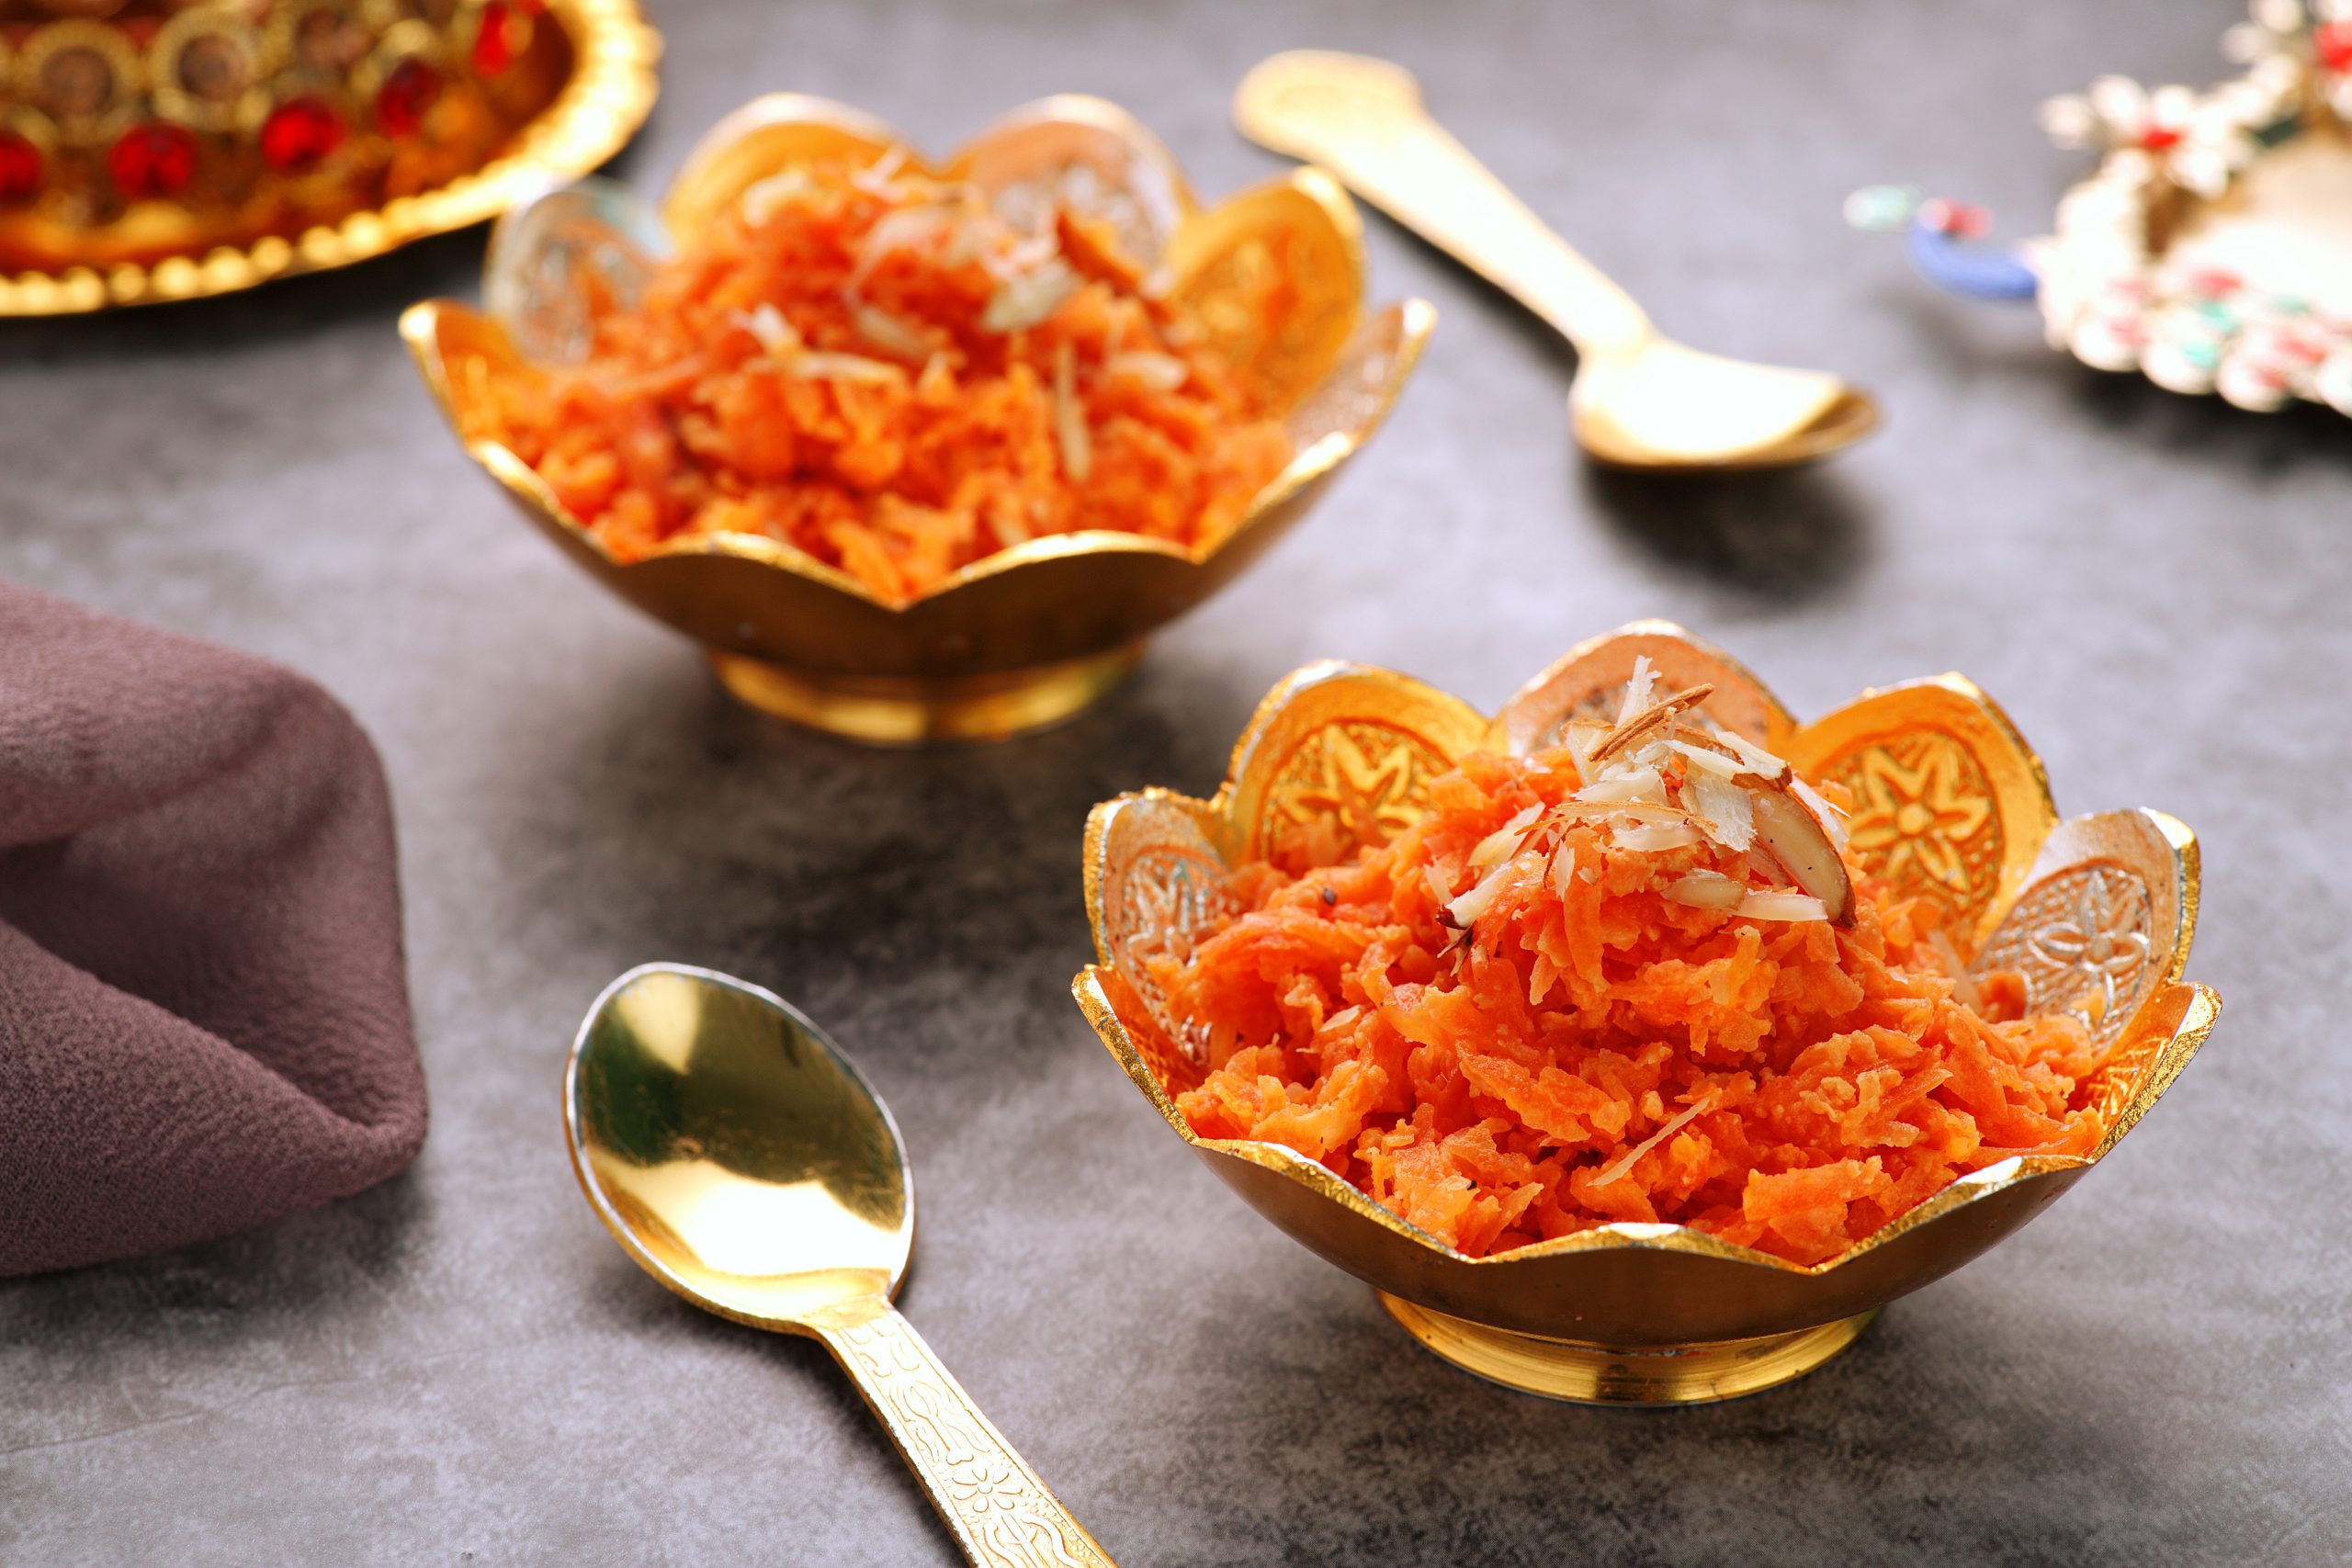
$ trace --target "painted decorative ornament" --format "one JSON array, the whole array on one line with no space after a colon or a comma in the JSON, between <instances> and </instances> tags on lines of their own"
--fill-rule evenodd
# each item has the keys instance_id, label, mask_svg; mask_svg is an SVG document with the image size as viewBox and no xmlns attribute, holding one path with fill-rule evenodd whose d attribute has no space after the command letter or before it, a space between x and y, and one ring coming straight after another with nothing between
<instances>
[{"instance_id":1,"label":"painted decorative ornament","mask_svg":"<svg viewBox=\"0 0 2352 1568\"><path fill-rule=\"evenodd\" d=\"M2251 19L2224 35L2224 52L2244 66L2241 75L2202 92L2110 76L2042 106L2041 123L2062 145L2097 150L2098 168L2061 199L2052 235L2009 248L1971 247L1989 225L1983 211L1895 186L1869 187L1848 198L1847 219L1858 228L1903 232L1915 267L1936 285L1964 298L2035 300L2052 344L2098 369L2139 370L2159 385L2186 393L2215 393L2238 407L2265 412L2302 399L2352 414L2352 0L2255 0Z\"/></svg>"}]
</instances>

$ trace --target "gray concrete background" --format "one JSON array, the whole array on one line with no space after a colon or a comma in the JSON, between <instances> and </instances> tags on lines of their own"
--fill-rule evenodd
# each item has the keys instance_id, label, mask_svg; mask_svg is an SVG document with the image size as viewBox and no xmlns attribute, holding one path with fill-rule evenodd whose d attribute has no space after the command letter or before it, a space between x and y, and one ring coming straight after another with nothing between
<instances>
[{"instance_id":1,"label":"gray concrete background","mask_svg":"<svg viewBox=\"0 0 2352 1568\"><path fill-rule=\"evenodd\" d=\"M670 44L665 102L622 171L658 184L707 122L760 90L803 87L874 107L936 148L1038 93L1091 89L1138 109L1215 194L1279 167L1225 124L1228 89L1266 51L1318 43L1406 58L1464 140L1690 341L1727 353L1839 368L1884 396L1884 434L1818 471L1714 486L1606 479L1570 455L1561 412L1570 364L1526 318L1390 227L1371 227L1376 292L1436 299L1440 331L1394 422L1306 523L1245 581L1161 638L1138 680L1069 728L986 751L879 755L793 731L729 706L688 649L602 594L514 519L439 426L392 332L402 304L471 284L480 234L219 303L0 330L0 573L287 660L339 692L381 743L398 802L433 1136L411 1174L367 1195L211 1246L0 1287L0 1562L46 1564L933 1563L953 1551L854 1394L817 1349L706 1319L635 1273L576 1195L556 1120L564 1045L601 984L643 959L707 963L782 989L830 1026L890 1099L921 1172L922 1229L905 1308L997 1422L1125 1563L2332 1562L2352 1556L2344 995L2352 426L2314 410L2261 418L2091 373L2043 351L2031 312L1942 303L1837 216L1848 188L1891 177L1994 204L2007 233L2036 231L2077 164L2034 130L2033 105L2102 71L2211 81L2229 4L1887 6L968 5L656 0ZM1871 683L1957 667L1992 689L2041 749L2066 809L2164 806L2201 831L2208 881L2193 971L2228 999L2215 1042L2122 1149L2026 1234L1890 1312L1852 1352L1798 1385L1723 1407L1663 1414L1563 1407L1488 1389L1413 1348L1359 1286L1272 1233L1191 1161L1103 1055L1065 993L1088 952L1077 857L1088 805L1148 781L1206 790L1251 704L1286 669L1325 654L1396 665L1489 705L1575 639L1639 615L1672 615L1729 645L1810 713ZM1407 580L1385 561L1445 545Z\"/></svg>"}]
</instances>

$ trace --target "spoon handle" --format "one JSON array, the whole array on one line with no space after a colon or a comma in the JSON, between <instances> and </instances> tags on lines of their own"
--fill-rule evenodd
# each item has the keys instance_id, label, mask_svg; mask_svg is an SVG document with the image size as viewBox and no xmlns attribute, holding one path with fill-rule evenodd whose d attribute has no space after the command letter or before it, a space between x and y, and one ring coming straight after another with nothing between
<instances>
[{"instance_id":1,"label":"spoon handle","mask_svg":"<svg viewBox=\"0 0 2352 1568\"><path fill-rule=\"evenodd\" d=\"M868 1298L825 1311L807 1323L854 1380L870 1408L879 1417L970 1562L981 1568L1116 1568L1113 1562L983 1415L907 1320L884 1300Z\"/></svg>"},{"instance_id":2,"label":"spoon handle","mask_svg":"<svg viewBox=\"0 0 2352 1568\"><path fill-rule=\"evenodd\" d=\"M1232 112L1238 130L1270 149L1322 164L1355 191L1523 303L1588 355L1630 351L1652 333L1646 316L1628 295L1555 233L1422 108L1418 84L1405 68L1385 61L1343 53L1305 51L1274 55L1252 70L1237 91Z\"/></svg>"}]
</instances>

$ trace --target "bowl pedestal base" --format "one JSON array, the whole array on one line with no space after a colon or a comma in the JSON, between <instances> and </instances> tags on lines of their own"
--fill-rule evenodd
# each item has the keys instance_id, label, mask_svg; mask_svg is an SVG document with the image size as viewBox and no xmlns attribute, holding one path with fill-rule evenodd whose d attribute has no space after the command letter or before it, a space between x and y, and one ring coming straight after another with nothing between
<instances>
[{"instance_id":1,"label":"bowl pedestal base","mask_svg":"<svg viewBox=\"0 0 2352 1568\"><path fill-rule=\"evenodd\" d=\"M765 713L867 744L888 746L1001 739L1067 721L1114 687L1133 670L1144 648L1139 641L1101 654L1022 670L965 677L902 678L837 675L792 669L738 655L712 651L708 657L720 681L735 697Z\"/></svg>"},{"instance_id":2,"label":"bowl pedestal base","mask_svg":"<svg viewBox=\"0 0 2352 1568\"><path fill-rule=\"evenodd\" d=\"M1766 1390L1812 1371L1849 1346L1876 1315L1876 1310L1792 1333L1666 1347L1621 1348L1514 1332L1469 1322L1380 1292L1381 1304L1422 1345L1438 1357L1489 1381L1540 1396L1585 1404L1657 1406L1714 1402Z\"/></svg>"}]
</instances>

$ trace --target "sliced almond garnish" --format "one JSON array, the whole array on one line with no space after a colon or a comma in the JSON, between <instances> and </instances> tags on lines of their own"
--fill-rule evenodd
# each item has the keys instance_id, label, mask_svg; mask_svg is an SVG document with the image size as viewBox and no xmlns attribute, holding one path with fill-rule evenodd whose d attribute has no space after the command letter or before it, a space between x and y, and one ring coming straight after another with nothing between
<instances>
[{"instance_id":1,"label":"sliced almond garnish","mask_svg":"<svg viewBox=\"0 0 2352 1568\"><path fill-rule=\"evenodd\" d=\"M1628 1172L1642 1156L1649 1152L1697 1117L1712 1108L1718 1097L1712 1089L1699 1100L1662 1125L1641 1143L1619 1157L1594 1179L1593 1186L1605 1185L1614 1181Z\"/></svg>"},{"instance_id":2,"label":"sliced almond garnish","mask_svg":"<svg viewBox=\"0 0 2352 1568\"><path fill-rule=\"evenodd\" d=\"M1853 889L1833 838L1809 807L1785 786L1746 774L1737 782L1748 789L1753 801L1756 833L1760 844L1800 888L1820 901L1828 919L1841 926L1851 923Z\"/></svg>"},{"instance_id":3,"label":"sliced almond garnish","mask_svg":"<svg viewBox=\"0 0 2352 1568\"><path fill-rule=\"evenodd\" d=\"M746 222L754 227L764 225L781 208L803 199L819 189L816 180L805 168L788 168L746 186L739 198L740 210Z\"/></svg>"},{"instance_id":4,"label":"sliced almond garnish","mask_svg":"<svg viewBox=\"0 0 2352 1568\"><path fill-rule=\"evenodd\" d=\"M800 378L829 379L878 383L898 381L907 374L902 367L864 356L843 353L811 351L792 355L782 363L785 373Z\"/></svg>"},{"instance_id":5,"label":"sliced almond garnish","mask_svg":"<svg viewBox=\"0 0 2352 1568\"><path fill-rule=\"evenodd\" d=\"M853 295L884 261L896 253L920 251L932 246L944 236L952 234L965 220L957 208L944 203L897 209L876 220L859 243L857 259L844 288Z\"/></svg>"},{"instance_id":6,"label":"sliced almond garnish","mask_svg":"<svg viewBox=\"0 0 2352 1568\"><path fill-rule=\"evenodd\" d=\"M1557 804L1547 815L1547 820L1565 822L1571 819L1622 817L1634 821L1664 825L1689 822L1691 815L1683 808L1649 800L1587 800L1573 798Z\"/></svg>"},{"instance_id":7,"label":"sliced almond garnish","mask_svg":"<svg viewBox=\"0 0 2352 1568\"><path fill-rule=\"evenodd\" d=\"M1025 542L1035 536L1016 506L1003 505L989 508L984 514L1002 547L1011 547Z\"/></svg>"},{"instance_id":8,"label":"sliced almond garnish","mask_svg":"<svg viewBox=\"0 0 2352 1568\"><path fill-rule=\"evenodd\" d=\"M913 365L927 365L933 352L931 344L905 321L876 308L861 303L853 308L853 320L860 335L876 346Z\"/></svg>"},{"instance_id":9,"label":"sliced almond garnish","mask_svg":"<svg viewBox=\"0 0 2352 1568\"><path fill-rule=\"evenodd\" d=\"M1715 743L1702 732L1678 724L1665 743L1668 750L1682 758L1700 771L1728 779L1742 772L1753 772L1736 753Z\"/></svg>"},{"instance_id":10,"label":"sliced almond garnish","mask_svg":"<svg viewBox=\"0 0 2352 1568\"><path fill-rule=\"evenodd\" d=\"M1614 841L1622 847L1638 852L1656 852L1698 845L1705 841L1705 834L1686 820L1681 822L1658 824L1636 822L1611 824Z\"/></svg>"},{"instance_id":11,"label":"sliced almond garnish","mask_svg":"<svg viewBox=\"0 0 2352 1568\"><path fill-rule=\"evenodd\" d=\"M1806 894L1772 890L1751 890L1745 893L1732 911L1735 916L1747 919L1796 922L1824 921L1829 918L1822 900Z\"/></svg>"},{"instance_id":12,"label":"sliced almond garnish","mask_svg":"<svg viewBox=\"0 0 2352 1568\"><path fill-rule=\"evenodd\" d=\"M1646 802L1662 806L1666 804L1665 786L1662 775L1654 767L1620 767L1579 790L1574 799L1580 804L1617 802Z\"/></svg>"},{"instance_id":13,"label":"sliced almond garnish","mask_svg":"<svg viewBox=\"0 0 2352 1568\"><path fill-rule=\"evenodd\" d=\"M1077 275L1058 261L1050 257L1032 268L1014 271L1003 280L984 306L979 323L983 331L1003 334L1034 327L1054 314L1081 283Z\"/></svg>"},{"instance_id":14,"label":"sliced almond garnish","mask_svg":"<svg viewBox=\"0 0 2352 1568\"><path fill-rule=\"evenodd\" d=\"M1702 870L1689 873L1666 887L1662 896L1672 901L1694 908L1725 909L1736 907L1748 893L1745 884L1736 878L1713 872Z\"/></svg>"},{"instance_id":15,"label":"sliced almond garnish","mask_svg":"<svg viewBox=\"0 0 2352 1568\"><path fill-rule=\"evenodd\" d=\"M1784 781L1792 775L1790 765L1782 759L1734 730L1724 728L1718 730L1715 739L1746 763L1747 771L1776 784Z\"/></svg>"},{"instance_id":16,"label":"sliced almond garnish","mask_svg":"<svg viewBox=\"0 0 2352 1568\"><path fill-rule=\"evenodd\" d=\"M1576 761L1582 787L1546 815L1547 822L1596 815L1605 819L1618 848L1657 853L1709 842L1750 863L1746 876L1722 878L1723 886L1684 879L1685 902L1732 908L1750 887L1763 900L1754 905L1758 919L1852 920L1853 891L1841 856L1842 827L1827 802L1795 775L1786 761L1697 714L1691 723L1676 722L1713 694L1705 682L1649 703L1652 671L1638 664L1616 725L1575 720L1564 727L1563 743ZM1481 846L1481 853L1504 852L1497 844Z\"/></svg>"},{"instance_id":17,"label":"sliced almond garnish","mask_svg":"<svg viewBox=\"0 0 2352 1568\"><path fill-rule=\"evenodd\" d=\"M1711 771L1693 771L1688 777L1682 793L1685 802L1712 838L1734 852L1745 852L1754 844L1756 834L1754 795L1734 779L1725 778Z\"/></svg>"},{"instance_id":18,"label":"sliced almond garnish","mask_svg":"<svg viewBox=\"0 0 2352 1568\"><path fill-rule=\"evenodd\" d=\"M1842 851L1847 843L1847 833L1843 815L1804 780L1792 773L1789 780L1791 790L1815 816L1837 846Z\"/></svg>"},{"instance_id":19,"label":"sliced almond garnish","mask_svg":"<svg viewBox=\"0 0 2352 1568\"><path fill-rule=\"evenodd\" d=\"M1496 866L1470 889L1451 901L1444 912L1443 922L1464 931L1490 907L1512 868L1513 862L1507 861Z\"/></svg>"},{"instance_id":20,"label":"sliced almond garnish","mask_svg":"<svg viewBox=\"0 0 2352 1568\"><path fill-rule=\"evenodd\" d=\"M799 350L803 344L801 335L782 314L774 303L763 301L750 311L738 310L733 313L734 322L759 342L763 350L771 355L785 355Z\"/></svg>"},{"instance_id":21,"label":"sliced almond garnish","mask_svg":"<svg viewBox=\"0 0 2352 1568\"><path fill-rule=\"evenodd\" d=\"M1647 708L1654 700L1656 682L1656 668L1647 655L1637 655L1624 687L1612 728L1621 727Z\"/></svg>"},{"instance_id":22,"label":"sliced almond garnish","mask_svg":"<svg viewBox=\"0 0 2352 1568\"><path fill-rule=\"evenodd\" d=\"M907 162L907 153L904 148L892 147L876 159L874 163L853 173L849 177L851 184L877 197L888 198L896 194L895 179Z\"/></svg>"},{"instance_id":23,"label":"sliced almond garnish","mask_svg":"<svg viewBox=\"0 0 2352 1568\"><path fill-rule=\"evenodd\" d=\"M1075 389L1075 359L1073 346L1067 339L1057 345L1054 374L1054 414L1057 441L1064 470L1072 482L1083 482L1091 475L1092 457L1091 434Z\"/></svg>"},{"instance_id":24,"label":"sliced almond garnish","mask_svg":"<svg viewBox=\"0 0 2352 1568\"><path fill-rule=\"evenodd\" d=\"M1714 688L1712 683L1702 682L1654 704L1629 719L1621 720L1611 735L1591 752L1591 761L1600 762L1678 714L1701 703L1713 694Z\"/></svg>"},{"instance_id":25,"label":"sliced almond garnish","mask_svg":"<svg viewBox=\"0 0 2352 1568\"><path fill-rule=\"evenodd\" d=\"M1565 902L1570 891L1570 885L1577 869L1576 851L1573 844L1564 842L1555 846L1551 858L1549 878L1552 889L1556 897Z\"/></svg>"},{"instance_id":26,"label":"sliced almond garnish","mask_svg":"<svg viewBox=\"0 0 2352 1568\"><path fill-rule=\"evenodd\" d=\"M1129 350L1111 354L1104 367L1110 375L1132 378L1158 390L1171 391L1182 387L1191 376L1190 368L1185 361L1173 355L1147 351Z\"/></svg>"},{"instance_id":27,"label":"sliced almond garnish","mask_svg":"<svg viewBox=\"0 0 2352 1568\"><path fill-rule=\"evenodd\" d=\"M1008 281L1042 266L1057 256L1057 243L1050 233L1029 235L997 252L982 255L982 266L1001 281Z\"/></svg>"},{"instance_id":28,"label":"sliced almond garnish","mask_svg":"<svg viewBox=\"0 0 2352 1568\"><path fill-rule=\"evenodd\" d=\"M1574 719L1563 727L1561 739L1575 763L1580 782L1589 784L1598 778L1597 769L1592 758L1593 750L1611 733L1611 726L1598 720Z\"/></svg>"},{"instance_id":29,"label":"sliced almond garnish","mask_svg":"<svg viewBox=\"0 0 2352 1568\"><path fill-rule=\"evenodd\" d=\"M1514 853L1522 842L1528 829L1543 813L1544 807L1539 803L1526 807L1480 841L1472 851L1468 861L1472 867L1481 870Z\"/></svg>"}]
</instances>

